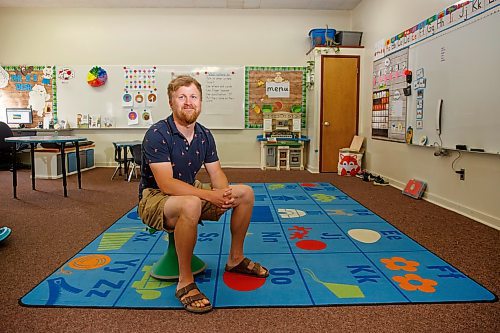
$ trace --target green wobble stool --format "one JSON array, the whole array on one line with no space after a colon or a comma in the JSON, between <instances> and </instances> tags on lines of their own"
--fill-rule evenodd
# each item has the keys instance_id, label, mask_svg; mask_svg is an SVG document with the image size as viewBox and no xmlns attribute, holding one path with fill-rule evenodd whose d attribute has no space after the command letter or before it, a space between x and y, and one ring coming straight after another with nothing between
<instances>
[{"instance_id":1,"label":"green wobble stool","mask_svg":"<svg viewBox=\"0 0 500 333\"><path fill-rule=\"evenodd\" d=\"M179 276L178 258L175 247L174 233L170 231L169 235L168 246L166 253L154 264L150 271L151 276L157 279L166 280L177 280ZM199 258L193 254L191 261L191 268L194 275L198 274L202 272L206 269L207 265Z\"/></svg>"}]
</instances>

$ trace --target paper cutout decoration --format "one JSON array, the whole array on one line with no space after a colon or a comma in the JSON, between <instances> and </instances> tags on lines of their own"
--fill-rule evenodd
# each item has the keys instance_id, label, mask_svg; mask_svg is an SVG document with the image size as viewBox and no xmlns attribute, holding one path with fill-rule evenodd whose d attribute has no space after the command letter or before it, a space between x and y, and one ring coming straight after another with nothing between
<instances>
[{"instance_id":1,"label":"paper cutout decoration","mask_svg":"<svg viewBox=\"0 0 500 333\"><path fill-rule=\"evenodd\" d=\"M30 66L22 65L18 68L20 69L16 69L16 74L19 75L25 76L29 74L34 70L34 66Z\"/></svg>"},{"instance_id":2,"label":"paper cutout decoration","mask_svg":"<svg viewBox=\"0 0 500 333\"><path fill-rule=\"evenodd\" d=\"M43 68L42 83L44 85L50 85L51 83L52 76L53 70L52 66L47 66Z\"/></svg>"},{"instance_id":3,"label":"paper cutout decoration","mask_svg":"<svg viewBox=\"0 0 500 333\"><path fill-rule=\"evenodd\" d=\"M426 184L425 182L413 179L410 179L407 184L405 188L403 189L402 193L416 199L420 199L422 196L426 188Z\"/></svg>"},{"instance_id":4,"label":"paper cutout decoration","mask_svg":"<svg viewBox=\"0 0 500 333\"><path fill-rule=\"evenodd\" d=\"M0 88L6 88L9 82L9 75L7 71L0 66Z\"/></svg>"},{"instance_id":5,"label":"paper cutout decoration","mask_svg":"<svg viewBox=\"0 0 500 333\"><path fill-rule=\"evenodd\" d=\"M48 94L45 87L41 85L37 84L35 84L32 89L29 93L29 100L28 102L32 109L34 111L40 116L42 116L47 102L50 100L50 94Z\"/></svg>"},{"instance_id":6,"label":"paper cutout decoration","mask_svg":"<svg viewBox=\"0 0 500 333\"><path fill-rule=\"evenodd\" d=\"M122 106L125 107L129 107L133 106L133 104L132 95L128 93L124 93L122 97Z\"/></svg>"},{"instance_id":7,"label":"paper cutout decoration","mask_svg":"<svg viewBox=\"0 0 500 333\"><path fill-rule=\"evenodd\" d=\"M142 118L144 122L144 124L148 125L152 125L153 123L153 121L152 116L150 111L146 110L145 109L142 113Z\"/></svg>"},{"instance_id":8,"label":"paper cutout decoration","mask_svg":"<svg viewBox=\"0 0 500 333\"><path fill-rule=\"evenodd\" d=\"M150 93L147 95L146 104L148 106L155 106L156 104L157 99L157 95L154 93Z\"/></svg>"},{"instance_id":9,"label":"paper cutout decoration","mask_svg":"<svg viewBox=\"0 0 500 333\"><path fill-rule=\"evenodd\" d=\"M103 85L106 83L107 79L107 72L102 68L98 66L96 66L91 69L87 75L87 82L90 86L94 87L98 87Z\"/></svg>"},{"instance_id":10,"label":"paper cutout decoration","mask_svg":"<svg viewBox=\"0 0 500 333\"><path fill-rule=\"evenodd\" d=\"M128 114L128 125L135 125L139 123L139 118L137 112L133 110L131 110Z\"/></svg>"},{"instance_id":11,"label":"paper cutout decoration","mask_svg":"<svg viewBox=\"0 0 500 333\"><path fill-rule=\"evenodd\" d=\"M74 78L75 76L73 69L72 69L68 67L63 67L57 71L57 75L60 80L64 83L67 83L69 80Z\"/></svg>"},{"instance_id":12,"label":"paper cutout decoration","mask_svg":"<svg viewBox=\"0 0 500 333\"><path fill-rule=\"evenodd\" d=\"M142 92L138 92L136 96L134 98L134 107L143 107L145 104L145 100L144 96Z\"/></svg>"}]
</instances>

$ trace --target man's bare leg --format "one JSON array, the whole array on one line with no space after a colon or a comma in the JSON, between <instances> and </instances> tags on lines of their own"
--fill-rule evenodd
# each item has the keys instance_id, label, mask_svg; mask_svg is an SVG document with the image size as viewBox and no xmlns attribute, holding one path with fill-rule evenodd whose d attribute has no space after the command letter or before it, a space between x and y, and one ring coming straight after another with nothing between
<instances>
[{"instance_id":1,"label":"man's bare leg","mask_svg":"<svg viewBox=\"0 0 500 333\"><path fill-rule=\"evenodd\" d=\"M228 258L227 264L229 267L233 267L239 264L244 258L243 246L247 231L249 226L254 204L254 193L252 188L247 185L232 185L232 195L235 200L231 220L230 228L232 237L231 241L230 254ZM260 274L265 274L266 270L263 268L260 269ZM248 268L252 269L254 264L252 261Z\"/></svg>"},{"instance_id":2,"label":"man's bare leg","mask_svg":"<svg viewBox=\"0 0 500 333\"><path fill-rule=\"evenodd\" d=\"M197 238L197 229L198 223L201 213L201 201L198 197L192 196L171 196L166 202L164 208L164 214L167 221L168 230L174 229L175 246L179 264L179 280L176 291L195 281L191 268L191 261ZM207 299L193 302L191 305L197 307L203 307L211 303ZM193 296L199 293L197 290L192 290L184 297Z\"/></svg>"}]
</instances>

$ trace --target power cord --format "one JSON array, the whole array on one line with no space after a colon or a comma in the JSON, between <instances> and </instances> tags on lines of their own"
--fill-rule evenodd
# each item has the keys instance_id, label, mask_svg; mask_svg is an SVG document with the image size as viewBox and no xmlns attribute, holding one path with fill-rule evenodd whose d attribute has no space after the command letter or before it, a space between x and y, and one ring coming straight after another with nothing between
<instances>
[{"instance_id":1,"label":"power cord","mask_svg":"<svg viewBox=\"0 0 500 333\"><path fill-rule=\"evenodd\" d=\"M455 163L462 155L460 151L456 151L458 152L458 155L453 162L452 161L451 167L454 172L460 176L460 180L465 180L465 170L466 169L462 168L459 170L455 170L454 165Z\"/></svg>"},{"instance_id":2,"label":"power cord","mask_svg":"<svg viewBox=\"0 0 500 333\"><path fill-rule=\"evenodd\" d=\"M455 170L454 165L457 160L462 156L460 151L456 151L458 152L458 155L454 160L451 165L452 170L457 173L461 172L459 171L461 170Z\"/></svg>"}]
</instances>

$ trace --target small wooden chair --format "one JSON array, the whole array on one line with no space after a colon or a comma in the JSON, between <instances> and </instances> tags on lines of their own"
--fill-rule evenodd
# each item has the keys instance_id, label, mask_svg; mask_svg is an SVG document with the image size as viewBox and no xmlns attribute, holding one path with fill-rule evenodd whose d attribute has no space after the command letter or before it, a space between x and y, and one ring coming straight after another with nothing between
<instances>
[{"instance_id":1,"label":"small wooden chair","mask_svg":"<svg viewBox=\"0 0 500 333\"><path fill-rule=\"evenodd\" d=\"M178 280L179 276L179 268L178 259L175 247L174 232L168 232L168 246L167 250L163 256L154 264L150 271L150 275L156 279L165 280ZM195 275L203 272L208 265L199 258L193 254L191 262L191 268L194 276ZM158 231L156 229L148 227L149 233L154 233Z\"/></svg>"}]
</instances>

